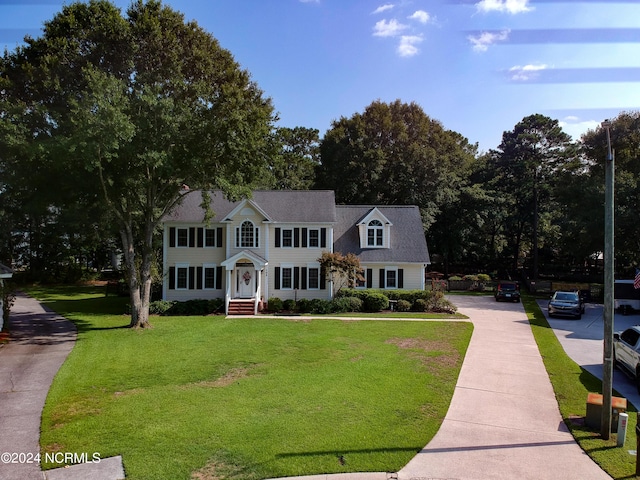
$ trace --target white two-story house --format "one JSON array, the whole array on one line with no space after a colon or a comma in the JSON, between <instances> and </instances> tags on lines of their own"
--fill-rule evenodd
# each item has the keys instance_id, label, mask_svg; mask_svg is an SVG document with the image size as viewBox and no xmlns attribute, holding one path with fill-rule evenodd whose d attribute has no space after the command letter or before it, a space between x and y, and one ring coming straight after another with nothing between
<instances>
[{"instance_id":1,"label":"white two-story house","mask_svg":"<svg viewBox=\"0 0 640 480\"><path fill-rule=\"evenodd\" d=\"M219 192L211 193L211 208L214 213L208 224L204 223L205 213L200 192L190 192L184 195L182 202L164 221L163 263L164 267L163 296L164 300L179 300L224 298L226 313L255 312L272 297L287 299L331 299L333 290L318 261L324 251L357 254L365 273L365 281L357 288L406 289L424 289L424 270L430 261L419 210L416 206L336 206L334 191L319 190L315 191L255 191L250 199L230 202Z\"/></svg>"}]
</instances>

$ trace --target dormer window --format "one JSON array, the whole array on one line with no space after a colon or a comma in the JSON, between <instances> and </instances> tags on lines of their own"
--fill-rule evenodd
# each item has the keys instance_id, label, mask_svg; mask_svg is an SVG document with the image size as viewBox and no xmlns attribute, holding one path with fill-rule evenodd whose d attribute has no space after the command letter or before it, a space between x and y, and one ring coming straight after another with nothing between
<instances>
[{"instance_id":1,"label":"dormer window","mask_svg":"<svg viewBox=\"0 0 640 480\"><path fill-rule=\"evenodd\" d=\"M382 221L375 219L369 222L367 229L367 246L372 247L382 247L384 243L383 238L384 231Z\"/></svg>"},{"instance_id":2,"label":"dormer window","mask_svg":"<svg viewBox=\"0 0 640 480\"><path fill-rule=\"evenodd\" d=\"M391 248L392 241L391 238L391 232L393 225L379 208L373 207L356 225L358 230L360 241L360 248L367 249L376 249Z\"/></svg>"}]
</instances>

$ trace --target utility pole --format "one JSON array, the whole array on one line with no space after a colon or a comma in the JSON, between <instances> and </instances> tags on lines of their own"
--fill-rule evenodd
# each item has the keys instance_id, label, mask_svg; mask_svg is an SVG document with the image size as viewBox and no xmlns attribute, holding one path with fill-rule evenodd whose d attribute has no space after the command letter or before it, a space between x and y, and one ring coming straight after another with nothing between
<instances>
[{"instance_id":1,"label":"utility pole","mask_svg":"<svg viewBox=\"0 0 640 480\"><path fill-rule=\"evenodd\" d=\"M613 292L614 286L614 158L611 146L610 131L611 123L608 119L601 124L606 131L607 139L607 155L605 165L605 227L604 276L604 341L603 364L603 382L602 387L603 395L601 435L604 440L608 440L611 432L613 372L613 332L614 298Z\"/></svg>"}]
</instances>

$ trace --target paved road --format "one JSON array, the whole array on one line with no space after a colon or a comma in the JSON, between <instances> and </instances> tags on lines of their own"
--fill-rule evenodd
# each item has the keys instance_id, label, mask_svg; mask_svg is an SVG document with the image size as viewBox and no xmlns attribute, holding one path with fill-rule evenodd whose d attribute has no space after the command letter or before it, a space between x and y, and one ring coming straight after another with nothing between
<instances>
[{"instance_id":1,"label":"paved road","mask_svg":"<svg viewBox=\"0 0 640 480\"><path fill-rule=\"evenodd\" d=\"M567 354L578 364L598 378L602 379L603 373L603 344L604 332L603 305L588 304L581 320L553 318L548 318L547 307L548 300L539 300L538 302L550 325L553 329ZM618 369L614 369L613 384L614 389L636 407L640 409L640 396L633 380L623 372ZM614 314L614 331L624 330L630 326L640 324L640 313L629 315L624 315L618 313Z\"/></svg>"}]
</instances>

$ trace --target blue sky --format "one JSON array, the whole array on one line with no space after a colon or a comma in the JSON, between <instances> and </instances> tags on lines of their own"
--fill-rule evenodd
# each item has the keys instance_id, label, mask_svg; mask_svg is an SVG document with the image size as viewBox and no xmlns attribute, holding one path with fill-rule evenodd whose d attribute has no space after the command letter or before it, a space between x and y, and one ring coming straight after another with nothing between
<instances>
[{"instance_id":1,"label":"blue sky","mask_svg":"<svg viewBox=\"0 0 640 480\"><path fill-rule=\"evenodd\" d=\"M479 145L482 152L499 146L503 132L510 130L523 118L536 112L560 120L565 131L577 139L580 134L624 110L640 110L640 0L615 1L537 0L167 0L163 1L215 36L273 101L282 126L318 128L322 137L336 118L353 116L375 100L417 102L427 115ZM17 46L25 34L38 35L43 23L61 9L63 2L56 0L0 0L0 45L11 50ZM129 0L113 1L124 10L130 4Z\"/></svg>"}]
</instances>

